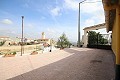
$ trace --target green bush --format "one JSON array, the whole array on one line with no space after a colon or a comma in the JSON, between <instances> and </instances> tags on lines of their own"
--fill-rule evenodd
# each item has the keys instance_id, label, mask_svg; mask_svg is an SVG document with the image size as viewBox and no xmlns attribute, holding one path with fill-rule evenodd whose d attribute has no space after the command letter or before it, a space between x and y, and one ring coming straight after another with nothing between
<instances>
[{"instance_id":1,"label":"green bush","mask_svg":"<svg viewBox=\"0 0 120 80\"><path fill-rule=\"evenodd\" d=\"M0 52L0 55L4 55L5 53L4 52Z\"/></svg>"},{"instance_id":2,"label":"green bush","mask_svg":"<svg viewBox=\"0 0 120 80\"><path fill-rule=\"evenodd\" d=\"M17 53L15 51L11 54L15 55Z\"/></svg>"},{"instance_id":3,"label":"green bush","mask_svg":"<svg viewBox=\"0 0 120 80\"><path fill-rule=\"evenodd\" d=\"M5 54L10 54L14 55L17 54L15 50L14 52L11 52Z\"/></svg>"},{"instance_id":4,"label":"green bush","mask_svg":"<svg viewBox=\"0 0 120 80\"><path fill-rule=\"evenodd\" d=\"M1 43L0 41L0 46L5 45L3 44L7 41L2 41Z\"/></svg>"},{"instance_id":5,"label":"green bush","mask_svg":"<svg viewBox=\"0 0 120 80\"><path fill-rule=\"evenodd\" d=\"M1 55L2 55L1 51L0 54Z\"/></svg>"}]
</instances>

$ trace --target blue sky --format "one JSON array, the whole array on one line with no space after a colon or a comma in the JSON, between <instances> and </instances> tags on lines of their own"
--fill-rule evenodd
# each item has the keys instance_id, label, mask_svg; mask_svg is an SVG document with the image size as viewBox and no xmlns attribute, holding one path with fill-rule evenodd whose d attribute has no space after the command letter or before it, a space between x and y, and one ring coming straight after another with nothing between
<instances>
[{"instance_id":1,"label":"blue sky","mask_svg":"<svg viewBox=\"0 0 120 80\"><path fill-rule=\"evenodd\" d=\"M24 36L28 38L37 38L35 39L41 38L41 33L44 32L45 32L47 38L52 38L57 40L58 37L64 32L70 40L75 42L77 41L77 37L78 17L78 3L82 0L0 0L0 36L20 37L21 37L21 16L24 16ZM81 34L83 34L83 28L98 24L104 23L104 13L103 9L102 2L98 2L96 3L87 3L81 4ZM88 0L85 2L95 2L99 0L97 0ZM105 29L104 29L100 31L105 33Z\"/></svg>"}]
</instances>

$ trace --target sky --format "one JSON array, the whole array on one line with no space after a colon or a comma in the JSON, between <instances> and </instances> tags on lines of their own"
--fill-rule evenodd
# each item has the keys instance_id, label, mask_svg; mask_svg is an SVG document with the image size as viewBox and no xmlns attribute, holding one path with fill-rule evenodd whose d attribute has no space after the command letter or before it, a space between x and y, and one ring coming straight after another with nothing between
<instances>
[{"instance_id":1,"label":"sky","mask_svg":"<svg viewBox=\"0 0 120 80\"><path fill-rule=\"evenodd\" d=\"M44 32L45 32L46 38L52 38L56 40L57 40L60 35L64 32L70 41L77 42L78 38L78 4L83 0L0 0L0 36L19 37L21 37L21 32L22 20L21 16L24 16L24 37L33 39L37 39L41 38L41 33ZM92 25L100 24L105 22L104 12L102 2L97 2L98 0L86 0L85 2L81 4L80 13L81 17L80 22L81 35L83 35L83 30L85 27L94 26ZM106 31L105 29L101 29L100 32L103 33L101 32L105 33ZM86 3L88 2L94 2L96 3ZM99 0L100 1L102 0Z\"/></svg>"}]
</instances>

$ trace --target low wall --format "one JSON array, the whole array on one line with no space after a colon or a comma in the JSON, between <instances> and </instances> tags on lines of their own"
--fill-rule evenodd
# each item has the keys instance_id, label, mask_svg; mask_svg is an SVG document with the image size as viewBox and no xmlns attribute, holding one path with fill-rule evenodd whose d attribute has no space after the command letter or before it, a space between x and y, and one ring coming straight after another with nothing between
<instances>
[{"instance_id":1,"label":"low wall","mask_svg":"<svg viewBox=\"0 0 120 80\"><path fill-rule=\"evenodd\" d=\"M112 50L111 47L111 45L87 45L88 48L94 48L101 49Z\"/></svg>"},{"instance_id":2,"label":"low wall","mask_svg":"<svg viewBox=\"0 0 120 80\"><path fill-rule=\"evenodd\" d=\"M21 51L21 46L1 46L0 48L0 52L6 52L13 51L17 51L17 52ZM35 50L37 48L35 47L39 45L40 44L36 45L26 45L24 46L24 50Z\"/></svg>"}]
</instances>

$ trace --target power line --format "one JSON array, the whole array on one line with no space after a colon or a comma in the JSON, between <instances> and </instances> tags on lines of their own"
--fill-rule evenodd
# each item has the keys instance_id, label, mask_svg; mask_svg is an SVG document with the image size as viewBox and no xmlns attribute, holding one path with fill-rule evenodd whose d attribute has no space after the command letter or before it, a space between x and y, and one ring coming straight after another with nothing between
<instances>
[{"instance_id":1,"label":"power line","mask_svg":"<svg viewBox=\"0 0 120 80\"><path fill-rule=\"evenodd\" d=\"M88 3L94 3L103 2L101 1L96 1L92 2L85 2L81 4Z\"/></svg>"}]
</instances>

